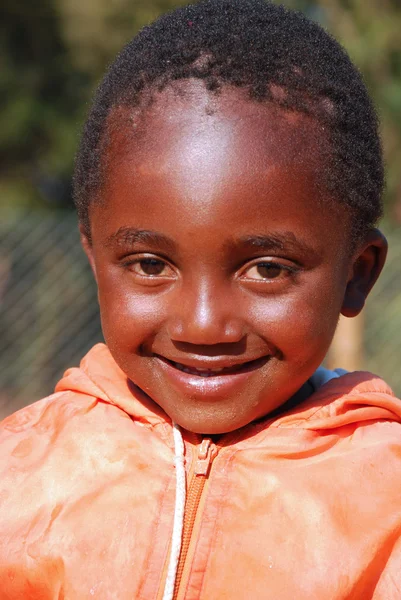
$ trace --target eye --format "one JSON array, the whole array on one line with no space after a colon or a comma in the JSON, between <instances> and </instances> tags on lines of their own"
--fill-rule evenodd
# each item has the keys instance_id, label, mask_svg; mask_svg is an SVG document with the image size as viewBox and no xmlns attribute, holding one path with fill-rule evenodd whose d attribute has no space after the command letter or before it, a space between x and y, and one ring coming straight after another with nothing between
<instances>
[{"instance_id":1,"label":"eye","mask_svg":"<svg viewBox=\"0 0 401 600\"><path fill-rule=\"evenodd\" d=\"M171 266L165 261L157 257L146 257L131 258L123 262L123 266L129 268L130 271L139 276L145 278L174 278L174 272Z\"/></svg>"},{"instance_id":2,"label":"eye","mask_svg":"<svg viewBox=\"0 0 401 600\"><path fill-rule=\"evenodd\" d=\"M282 273L283 269L280 265L272 263L259 263L249 269L246 274L248 278L259 279L275 279L279 277Z\"/></svg>"},{"instance_id":3,"label":"eye","mask_svg":"<svg viewBox=\"0 0 401 600\"><path fill-rule=\"evenodd\" d=\"M135 264L135 271L140 271L144 274L148 276L157 276L162 275L165 270L167 270L167 265L163 261L156 259L151 258L147 258L139 261Z\"/></svg>"},{"instance_id":4,"label":"eye","mask_svg":"<svg viewBox=\"0 0 401 600\"><path fill-rule=\"evenodd\" d=\"M293 266L271 261L263 261L252 265L245 270L241 276L244 279L255 281L267 281L281 279L287 277L292 273L294 273L298 270Z\"/></svg>"}]
</instances>

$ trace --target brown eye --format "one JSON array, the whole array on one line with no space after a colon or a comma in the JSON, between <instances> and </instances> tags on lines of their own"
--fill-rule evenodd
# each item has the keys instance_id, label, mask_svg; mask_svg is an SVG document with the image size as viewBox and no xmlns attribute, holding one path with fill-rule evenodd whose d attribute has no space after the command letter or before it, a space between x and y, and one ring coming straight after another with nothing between
<instances>
[{"instance_id":1,"label":"brown eye","mask_svg":"<svg viewBox=\"0 0 401 600\"><path fill-rule=\"evenodd\" d=\"M165 260L154 255L134 255L126 258L121 262L121 266L133 275L137 283L141 285L158 285L164 283L168 280L174 280L177 276L175 269Z\"/></svg>"},{"instance_id":2,"label":"brown eye","mask_svg":"<svg viewBox=\"0 0 401 600\"><path fill-rule=\"evenodd\" d=\"M138 271L140 270L144 274L150 276L158 276L163 273L167 266L164 262L156 259L150 258L146 258L138 261L137 266L139 267Z\"/></svg>"},{"instance_id":3,"label":"brown eye","mask_svg":"<svg viewBox=\"0 0 401 600\"><path fill-rule=\"evenodd\" d=\"M271 262L260 262L250 267L244 274L244 278L250 280L266 281L280 278L284 275L289 275L290 268L280 264Z\"/></svg>"},{"instance_id":4,"label":"brown eye","mask_svg":"<svg viewBox=\"0 0 401 600\"><path fill-rule=\"evenodd\" d=\"M255 266L258 275L263 279L274 279L278 277L283 273L283 269L280 265L272 263L261 263Z\"/></svg>"},{"instance_id":5,"label":"brown eye","mask_svg":"<svg viewBox=\"0 0 401 600\"><path fill-rule=\"evenodd\" d=\"M276 258L273 260L260 259L260 261L252 264L244 268L240 276L243 281L265 283L269 284L277 281L277 285L284 284L299 273L300 267L286 259Z\"/></svg>"}]
</instances>

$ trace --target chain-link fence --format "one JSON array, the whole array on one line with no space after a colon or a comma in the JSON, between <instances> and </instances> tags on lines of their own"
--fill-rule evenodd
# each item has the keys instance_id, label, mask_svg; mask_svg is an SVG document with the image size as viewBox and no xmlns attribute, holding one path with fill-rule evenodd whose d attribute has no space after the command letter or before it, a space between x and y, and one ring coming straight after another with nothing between
<instances>
[{"instance_id":1,"label":"chain-link fence","mask_svg":"<svg viewBox=\"0 0 401 600\"><path fill-rule=\"evenodd\" d=\"M80 359L93 344L102 339L99 320L96 289L87 261L80 247L75 214L68 214L52 216L34 214L4 219L0 224L0 418L22 406L50 393L65 368L78 364ZM367 304L365 315L363 367L380 374L392 385L397 393L401 396L401 231L389 233L390 251L387 265Z\"/></svg>"},{"instance_id":2,"label":"chain-link fence","mask_svg":"<svg viewBox=\"0 0 401 600\"><path fill-rule=\"evenodd\" d=\"M52 217L36 214L3 221L0 225L0 322L0 410L4 415L51 392L59 377L68 366L77 365L84 354L94 343L102 339L99 320L96 288L86 259L80 246L75 214L67 214Z\"/></svg>"}]
</instances>

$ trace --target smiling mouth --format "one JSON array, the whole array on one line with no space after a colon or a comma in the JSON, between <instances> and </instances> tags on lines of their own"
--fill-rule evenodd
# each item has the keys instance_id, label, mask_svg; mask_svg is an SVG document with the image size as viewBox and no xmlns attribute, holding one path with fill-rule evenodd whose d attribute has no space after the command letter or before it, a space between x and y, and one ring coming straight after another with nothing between
<instances>
[{"instance_id":1,"label":"smiling mouth","mask_svg":"<svg viewBox=\"0 0 401 600\"><path fill-rule=\"evenodd\" d=\"M266 356L231 366L225 367L220 367L198 368L191 366L192 367L186 365L166 358L159 355L156 357L178 370L191 375L205 378L244 373L258 368L265 364L272 356Z\"/></svg>"}]
</instances>

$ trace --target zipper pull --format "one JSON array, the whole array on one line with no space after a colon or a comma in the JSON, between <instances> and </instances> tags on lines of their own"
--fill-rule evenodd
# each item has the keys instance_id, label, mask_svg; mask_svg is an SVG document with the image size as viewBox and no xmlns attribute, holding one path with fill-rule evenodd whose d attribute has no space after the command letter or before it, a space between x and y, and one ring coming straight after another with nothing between
<instances>
[{"instance_id":1,"label":"zipper pull","mask_svg":"<svg viewBox=\"0 0 401 600\"><path fill-rule=\"evenodd\" d=\"M197 460L195 466L194 475L198 476L200 475L206 477L208 474L209 469L212 461L217 454L215 446L210 438L205 438L202 442L199 447Z\"/></svg>"}]
</instances>

